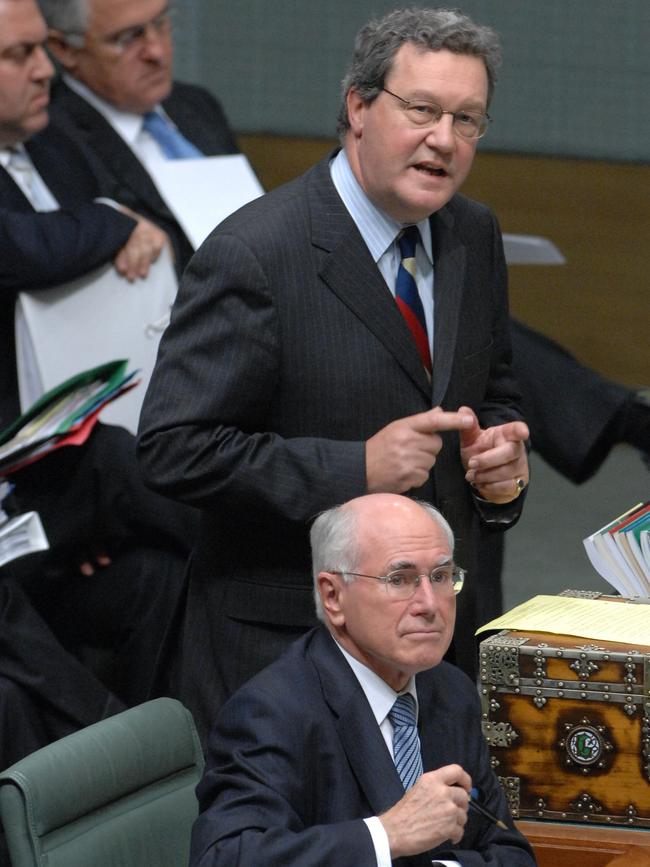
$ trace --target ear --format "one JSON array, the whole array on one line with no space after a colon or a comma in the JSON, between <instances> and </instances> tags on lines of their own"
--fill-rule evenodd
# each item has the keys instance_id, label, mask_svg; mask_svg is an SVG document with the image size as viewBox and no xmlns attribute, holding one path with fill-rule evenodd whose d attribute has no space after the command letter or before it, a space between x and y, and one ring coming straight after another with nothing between
<instances>
[{"instance_id":1,"label":"ear","mask_svg":"<svg viewBox=\"0 0 650 867\"><path fill-rule=\"evenodd\" d=\"M346 98L346 104L349 122L350 126L350 130L355 137L360 137L363 130L365 111L367 108L367 104L353 87L348 92Z\"/></svg>"},{"instance_id":2,"label":"ear","mask_svg":"<svg viewBox=\"0 0 650 867\"><path fill-rule=\"evenodd\" d=\"M47 45L53 56L67 72L74 73L77 66L77 56L79 49L70 45L64 33L51 27L48 32L48 38Z\"/></svg>"},{"instance_id":3,"label":"ear","mask_svg":"<svg viewBox=\"0 0 650 867\"><path fill-rule=\"evenodd\" d=\"M343 610L341 597L345 586L342 576L338 574L327 572L320 572L317 578L317 584L322 606L329 622L334 626L342 626L345 622L345 616Z\"/></svg>"}]
</instances>

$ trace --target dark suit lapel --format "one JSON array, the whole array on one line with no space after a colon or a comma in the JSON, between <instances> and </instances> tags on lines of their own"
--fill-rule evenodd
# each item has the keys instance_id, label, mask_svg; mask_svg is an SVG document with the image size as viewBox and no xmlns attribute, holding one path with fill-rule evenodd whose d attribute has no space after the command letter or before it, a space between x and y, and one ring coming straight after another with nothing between
<instances>
[{"instance_id":1,"label":"dark suit lapel","mask_svg":"<svg viewBox=\"0 0 650 867\"><path fill-rule=\"evenodd\" d=\"M354 222L345 208L330 178L328 158L317 165L311 177L308 192L312 223L312 243L326 253L319 274L328 286L388 350L417 386L429 399L431 389L410 332L399 310Z\"/></svg>"},{"instance_id":2,"label":"dark suit lapel","mask_svg":"<svg viewBox=\"0 0 650 867\"><path fill-rule=\"evenodd\" d=\"M117 189L108 192L120 201L130 202L129 190L133 190L138 200L144 203L154 214L158 214L165 219L176 221L164 202L151 178L129 147L99 112L84 99L62 83L57 83L56 98L74 124L77 133L88 148L96 154L114 178L119 180Z\"/></svg>"},{"instance_id":3,"label":"dark suit lapel","mask_svg":"<svg viewBox=\"0 0 650 867\"><path fill-rule=\"evenodd\" d=\"M22 191L11 175L0 165L0 207L8 210L22 212L33 212L34 209L29 200Z\"/></svg>"},{"instance_id":4,"label":"dark suit lapel","mask_svg":"<svg viewBox=\"0 0 650 867\"><path fill-rule=\"evenodd\" d=\"M434 263L434 291L435 313L433 373L433 406L440 405L448 388L454 356L458 331L458 320L462 297L466 268L466 249L453 231L453 218L448 209L445 208L433 215L430 221L431 225Z\"/></svg>"},{"instance_id":5,"label":"dark suit lapel","mask_svg":"<svg viewBox=\"0 0 650 867\"><path fill-rule=\"evenodd\" d=\"M341 743L354 775L374 815L378 815L394 805L403 795L404 791L395 767L370 707L356 677L330 635L323 627L315 638L310 651L320 679L324 699L332 711Z\"/></svg>"}]
</instances>

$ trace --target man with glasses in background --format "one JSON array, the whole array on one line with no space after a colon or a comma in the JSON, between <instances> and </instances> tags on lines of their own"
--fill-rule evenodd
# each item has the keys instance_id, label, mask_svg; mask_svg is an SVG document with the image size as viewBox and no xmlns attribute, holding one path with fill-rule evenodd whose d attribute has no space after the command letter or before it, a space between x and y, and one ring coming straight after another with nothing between
<instances>
[{"instance_id":1,"label":"man with glasses in background","mask_svg":"<svg viewBox=\"0 0 650 867\"><path fill-rule=\"evenodd\" d=\"M320 625L297 642L278 660L238 691L220 712L211 735L205 776L198 788L200 814L193 831L191 867L246 867L257 864L303 867L389 867L395 865L467 864L533 867L535 861L523 837L515 830L501 788L493 772L482 731L479 699L473 682L442 660L454 631L456 597L463 585L463 571L453 563L453 533L444 518L432 506L388 493L361 497L319 515L311 530L314 596ZM492 820L470 807L470 795L492 814Z\"/></svg>"},{"instance_id":2,"label":"man with glasses in background","mask_svg":"<svg viewBox=\"0 0 650 867\"><path fill-rule=\"evenodd\" d=\"M68 131L75 134L103 164L112 178L111 194L120 201L147 216L163 228L173 241L179 273L193 252L192 246L171 211L161 197L149 173L152 162L162 158L171 159L236 153L238 149L221 107L215 98L203 88L173 81L172 9L166 0L38 0L49 27L49 47L63 69L62 80L54 85L52 95L52 118Z\"/></svg>"},{"instance_id":3,"label":"man with glasses in background","mask_svg":"<svg viewBox=\"0 0 650 867\"><path fill-rule=\"evenodd\" d=\"M295 181L269 193L227 218L201 247L186 270L142 410L138 448L146 481L157 491L202 508L204 528L191 565L182 649L181 694L203 732L223 700L313 623L307 530L314 515L345 499L376 492L405 493L434 502L458 532L460 559L472 576L461 600L453 648L456 662L473 677L478 665L474 629L501 612L498 532L517 521L527 480L526 427L517 408L518 392L511 372L506 273L500 230L490 210L457 194L472 165L478 139L486 130L499 53L497 34L451 9L398 10L363 27L343 90L340 124L342 147Z\"/></svg>"}]
</instances>

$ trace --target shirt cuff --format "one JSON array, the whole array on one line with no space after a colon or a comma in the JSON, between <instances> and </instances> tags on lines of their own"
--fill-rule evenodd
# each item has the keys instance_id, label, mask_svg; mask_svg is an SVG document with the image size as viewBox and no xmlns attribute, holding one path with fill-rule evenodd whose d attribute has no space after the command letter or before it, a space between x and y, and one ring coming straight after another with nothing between
<instances>
[{"instance_id":1,"label":"shirt cuff","mask_svg":"<svg viewBox=\"0 0 650 867\"><path fill-rule=\"evenodd\" d=\"M390 853L390 848L387 834L379 818L377 816L364 819L370 833L375 851L377 863L377 867L391 867L392 863Z\"/></svg>"}]
</instances>

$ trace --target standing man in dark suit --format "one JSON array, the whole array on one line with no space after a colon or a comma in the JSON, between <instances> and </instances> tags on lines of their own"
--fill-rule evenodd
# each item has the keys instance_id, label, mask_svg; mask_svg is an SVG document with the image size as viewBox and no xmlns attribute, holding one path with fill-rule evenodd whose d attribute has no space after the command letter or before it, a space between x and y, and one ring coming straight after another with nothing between
<instances>
[{"instance_id":1,"label":"standing man in dark suit","mask_svg":"<svg viewBox=\"0 0 650 867\"><path fill-rule=\"evenodd\" d=\"M99 159L111 175L116 198L158 223L173 239L178 269L183 269L193 251L189 241L159 193L148 171L150 161L170 156L168 149L155 138L171 129L181 135L179 156L209 156L236 153L238 148L221 107L215 98L203 88L172 81L172 14L168 0L38 0L50 30L49 46L64 70L63 80L55 85L53 93L53 118L77 135Z\"/></svg>"},{"instance_id":2,"label":"standing man in dark suit","mask_svg":"<svg viewBox=\"0 0 650 867\"><path fill-rule=\"evenodd\" d=\"M456 193L471 168L478 138L485 130L499 52L496 33L451 10L400 10L363 28L345 88L340 122L343 147L296 180L249 204L223 222L202 246L186 270L141 414L139 451L146 480L154 489L203 509L202 535L191 566L182 656L181 693L203 730L224 698L313 623L307 530L316 513L344 499L370 492L408 493L434 501L457 530L461 560L473 576L460 607L454 652L461 667L473 674L476 666L475 628L500 610L499 572L490 559L494 536L517 520L528 478L525 424L519 419L517 390L511 373L506 274L500 231L490 210ZM413 260L400 267L399 245L404 229L416 224L420 239L415 246L417 293L425 312L418 343L393 294Z\"/></svg>"},{"instance_id":3,"label":"standing man in dark suit","mask_svg":"<svg viewBox=\"0 0 650 867\"><path fill-rule=\"evenodd\" d=\"M475 686L460 671L442 660L452 638L457 594L463 587L463 571L453 563L453 535L447 522L430 505L387 493L361 497L320 515L311 529L316 610L323 624L295 643L284 655L238 691L219 713L211 735L206 772L198 788L200 814L193 831L191 867L241 867L261 863L270 867L412 867L431 864L518 867L533 867L535 861L524 839L515 829L500 786L492 770L481 728L481 710ZM470 792L503 823L499 828L469 806Z\"/></svg>"}]
</instances>

